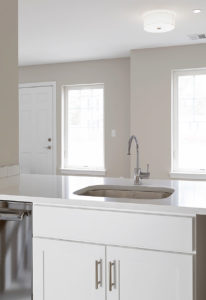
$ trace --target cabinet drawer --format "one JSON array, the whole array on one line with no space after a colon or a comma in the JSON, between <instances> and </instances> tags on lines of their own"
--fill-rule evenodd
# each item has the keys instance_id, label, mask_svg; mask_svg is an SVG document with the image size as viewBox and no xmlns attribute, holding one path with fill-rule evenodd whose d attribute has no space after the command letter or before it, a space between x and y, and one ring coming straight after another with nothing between
<instances>
[{"instance_id":1,"label":"cabinet drawer","mask_svg":"<svg viewBox=\"0 0 206 300\"><path fill-rule=\"evenodd\" d=\"M183 252L191 253L194 249L193 240L193 217L188 217L168 216L151 214L129 213L82 209L64 208L60 207L34 206L34 221L33 228L35 237L43 237L75 241L89 242L101 244L141 248L170 251Z\"/></svg>"}]
</instances>

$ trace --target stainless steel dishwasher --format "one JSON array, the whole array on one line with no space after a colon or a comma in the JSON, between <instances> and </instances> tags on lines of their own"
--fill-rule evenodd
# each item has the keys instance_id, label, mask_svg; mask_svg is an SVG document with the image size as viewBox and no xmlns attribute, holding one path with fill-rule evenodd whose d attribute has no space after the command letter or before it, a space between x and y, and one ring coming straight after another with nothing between
<instances>
[{"instance_id":1,"label":"stainless steel dishwasher","mask_svg":"<svg viewBox=\"0 0 206 300\"><path fill-rule=\"evenodd\" d=\"M7 201L0 201L0 300L32 300L32 204L26 203Z\"/></svg>"}]
</instances>

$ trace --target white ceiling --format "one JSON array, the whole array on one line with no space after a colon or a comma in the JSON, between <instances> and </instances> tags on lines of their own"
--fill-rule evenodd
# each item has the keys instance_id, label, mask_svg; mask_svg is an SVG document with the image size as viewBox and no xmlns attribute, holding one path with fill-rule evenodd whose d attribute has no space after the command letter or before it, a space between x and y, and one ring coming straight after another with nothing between
<instances>
[{"instance_id":1,"label":"white ceiling","mask_svg":"<svg viewBox=\"0 0 206 300\"><path fill-rule=\"evenodd\" d=\"M19 0L19 65L26 65L39 64L98 59L129 56L130 49L154 47L175 45L194 44L206 41L192 41L188 38L187 34L206 33L206 0ZM144 12L154 9L168 9L173 10L177 13L176 28L173 32L158 34L144 33L142 16ZM203 9L203 13L196 15L191 12L194 8L199 8Z\"/></svg>"}]
</instances>

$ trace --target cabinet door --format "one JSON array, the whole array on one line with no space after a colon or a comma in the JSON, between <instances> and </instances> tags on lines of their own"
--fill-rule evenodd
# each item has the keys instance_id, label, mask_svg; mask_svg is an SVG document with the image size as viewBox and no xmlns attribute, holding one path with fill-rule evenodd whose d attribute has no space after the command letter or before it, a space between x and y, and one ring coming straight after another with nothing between
<instances>
[{"instance_id":1,"label":"cabinet door","mask_svg":"<svg viewBox=\"0 0 206 300\"><path fill-rule=\"evenodd\" d=\"M193 300L193 255L188 255L162 252L113 247L107 247L108 293L108 300L177 300Z\"/></svg>"},{"instance_id":2,"label":"cabinet door","mask_svg":"<svg viewBox=\"0 0 206 300\"><path fill-rule=\"evenodd\" d=\"M34 300L81 300L85 299L94 300L105 300L105 247L101 246L78 243L63 241L50 240L34 238L33 243L34 255L33 264Z\"/></svg>"}]
</instances>

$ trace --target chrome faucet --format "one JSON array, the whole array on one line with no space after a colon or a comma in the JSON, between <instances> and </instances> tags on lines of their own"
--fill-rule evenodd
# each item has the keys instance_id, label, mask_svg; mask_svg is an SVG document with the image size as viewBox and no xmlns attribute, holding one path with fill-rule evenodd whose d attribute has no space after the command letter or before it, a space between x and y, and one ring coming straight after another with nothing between
<instances>
[{"instance_id":1,"label":"chrome faucet","mask_svg":"<svg viewBox=\"0 0 206 300\"><path fill-rule=\"evenodd\" d=\"M150 177L149 166L149 164L147 164L147 172L142 172L140 167L139 166L139 146L138 141L135 135L133 135L129 138L128 145L128 155L131 155L131 147L133 140L135 141L136 149L136 158L137 156L136 164L136 168L134 168L134 184L137 185L141 183L141 179L148 178Z\"/></svg>"}]
</instances>

